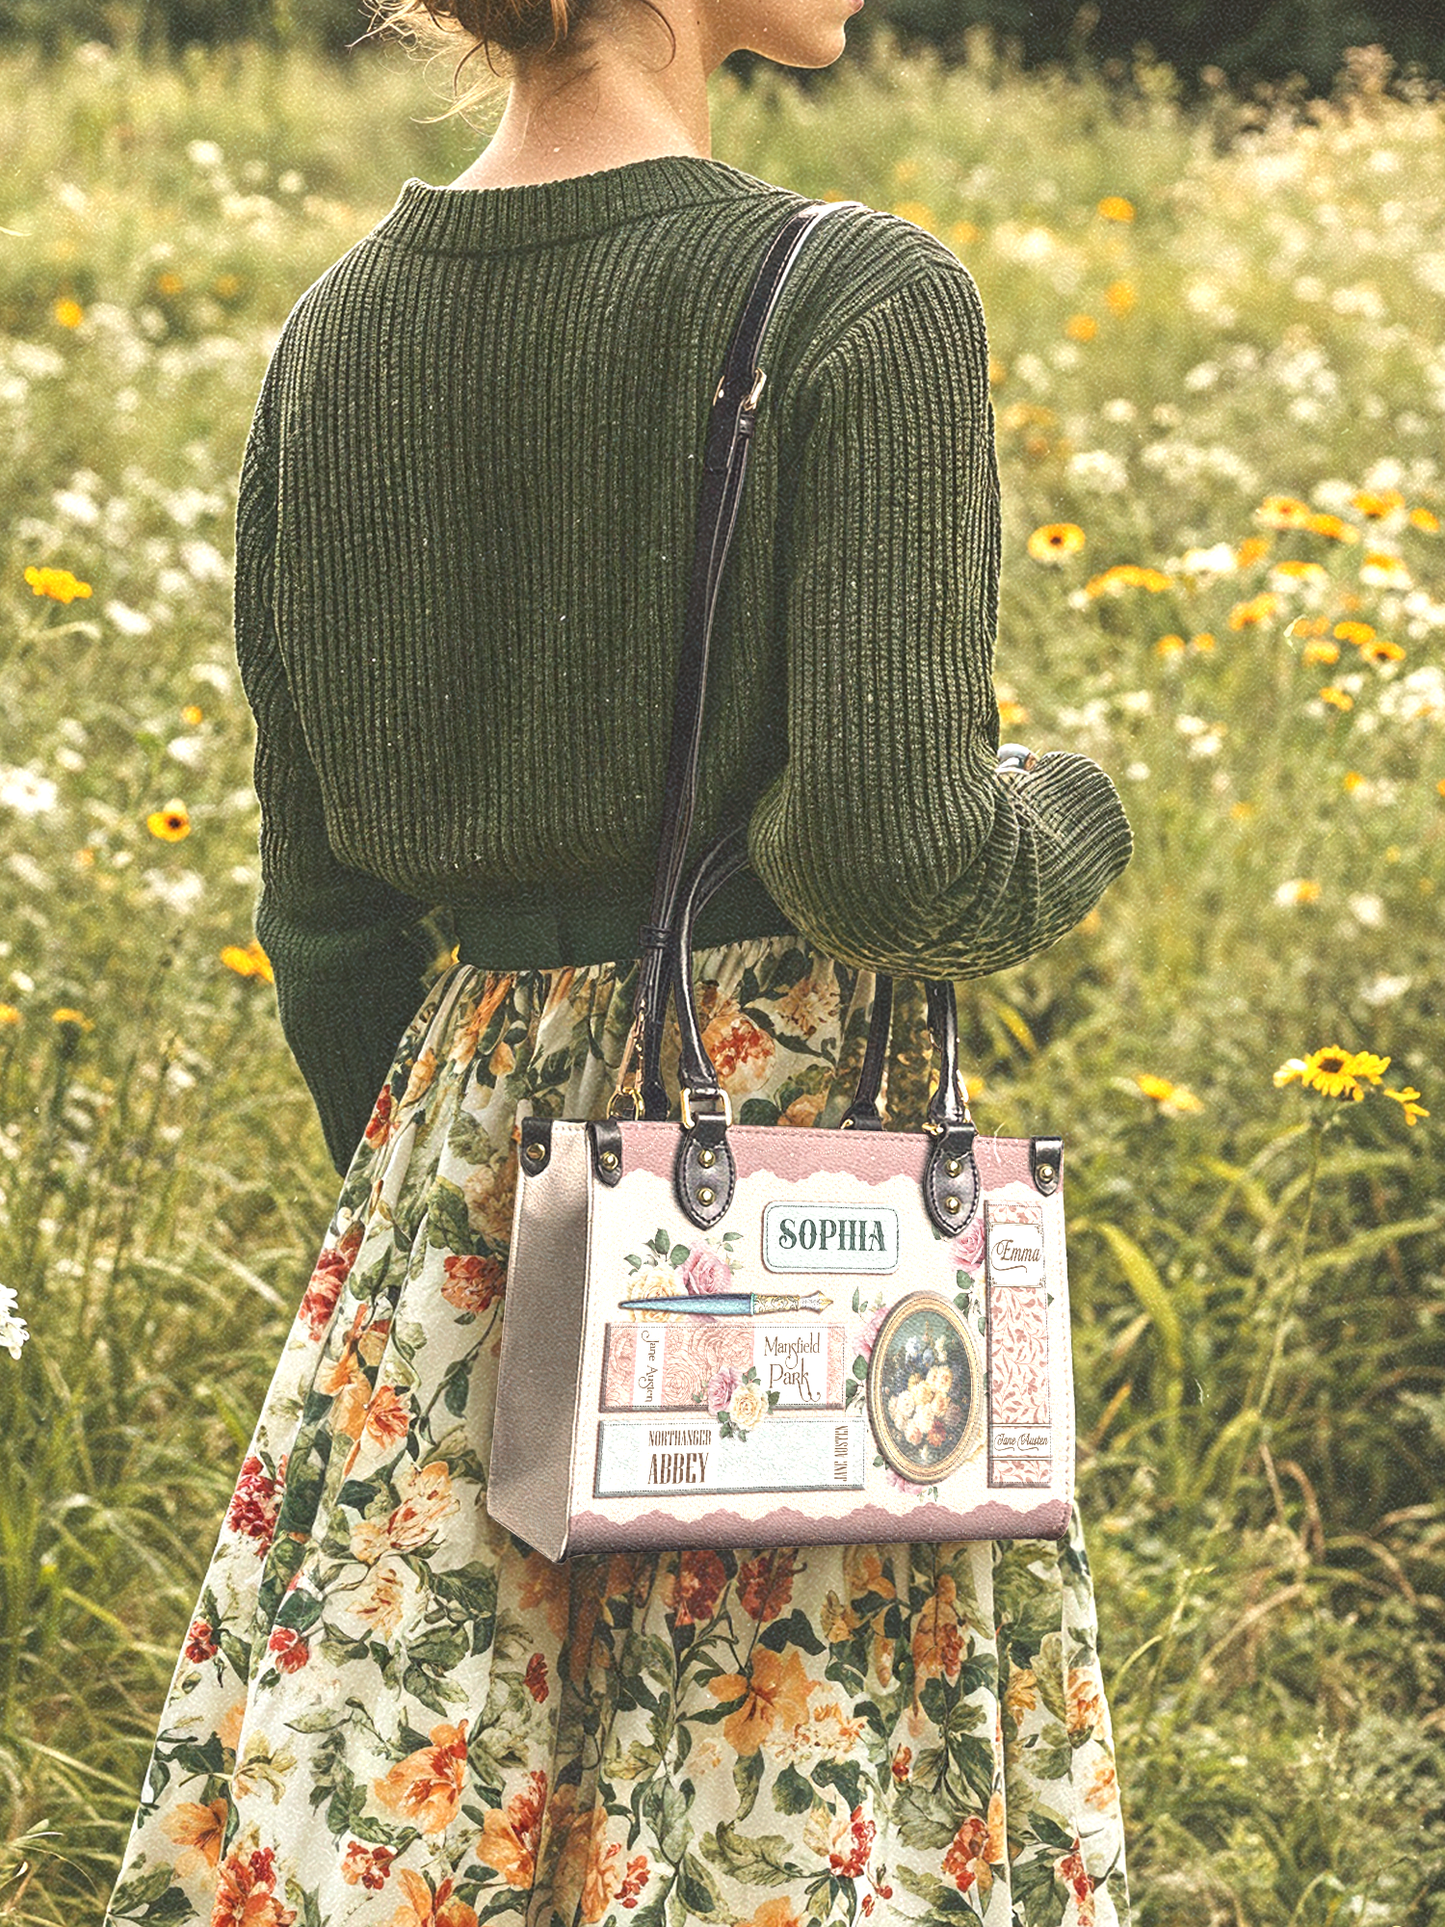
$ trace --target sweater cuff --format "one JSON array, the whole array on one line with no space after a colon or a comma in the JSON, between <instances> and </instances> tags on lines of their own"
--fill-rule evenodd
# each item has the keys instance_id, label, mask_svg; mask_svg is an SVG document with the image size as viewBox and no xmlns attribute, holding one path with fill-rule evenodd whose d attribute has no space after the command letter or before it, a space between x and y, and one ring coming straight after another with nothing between
<instances>
[{"instance_id":1,"label":"sweater cuff","mask_svg":"<svg viewBox=\"0 0 1445 1927\"><path fill-rule=\"evenodd\" d=\"M347 1171L405 1033L424 997L426 973L435 960L435 946L424 926L387 924L345 933L302 931L266 914L264 906L257 911L257 935L273 966L281 1028L315 1102L330 1157L339 1175Z\"/></svg>"}]
</instances>

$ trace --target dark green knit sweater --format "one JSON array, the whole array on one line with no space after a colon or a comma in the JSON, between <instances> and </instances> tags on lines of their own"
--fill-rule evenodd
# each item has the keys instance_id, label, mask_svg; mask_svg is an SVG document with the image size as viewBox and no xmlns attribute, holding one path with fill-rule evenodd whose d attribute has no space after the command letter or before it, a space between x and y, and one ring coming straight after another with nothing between
<instances>
[{"instance_id":1,"label":"dark green knit sweater","mask_svg":"<svg viewBox=\"0 0 1445 1927\"><path fill-rule=\"evenodd\" d=\"M716 161L675 156L538 186L461 192L408 182L394 210L300 299L266 375L240 482L236 600L237 654L256 721L263 882L256 927L275 969L281 1017L340 1169L354 1147L435 951L421 920L442 905L454 911L464 960L505 968L631 955L654 859L707 406L728 339L764 244L799 199ZM754 876L712 907L698 937L710 942L796 930L840 960L908 975L975 977L1028 956L1077 923L1129 858L1129 829L1110 781L1086 758L1053 753L1022 778L996 774L997 714L991 684L1000 528L983 321L973 281L946 248L902 219L869 211L835 216L809 242L764 349L768 383L715 649L696 839L736 812L749 816Z\"/></svg>"}]
</instances>

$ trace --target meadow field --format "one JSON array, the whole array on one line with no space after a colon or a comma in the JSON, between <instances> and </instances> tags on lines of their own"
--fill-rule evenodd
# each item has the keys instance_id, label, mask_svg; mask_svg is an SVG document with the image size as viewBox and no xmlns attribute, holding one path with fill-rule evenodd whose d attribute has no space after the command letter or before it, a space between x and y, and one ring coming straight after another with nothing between
<instances>
[{"instance_id":1,"label":"meadow field","mask_svg":"<svg viewBox=\"0 0 1445 1927\"><path fill-rule=\"evenodd\" d=\"M718 82L717 156L813 194L858 197L934 231L972 268L990 321L1006 544L998 683L1008 737L1088 750L1117 776L1137 830L1135 863L1083 929L1035 962L967 990L962 1005L982 1129L1066 1134L1083 1510L1096 1577L1139 1927L1441 1927L1445 1920L1445 1210L1437 1161L1445 1112L1445 233L1445 107L1360 55L1330 103L1179 102L1167 72L1142 66L1128 88L1012 71L986 48L952 72L882 51L812 89ZM159 68L93 46L60 65L0 61L0 653L0 1917L78 1927L100 1920L170 1671L265 1384L328 1218L336 1185L251 935L256 863L250 724L228 638L234 477L269 346L297 295L390 206L403 179L450 180L480 144L464 123L432 120L445 77L367 50L340 68L242 50Z\"/></svg>"}]
</instances>

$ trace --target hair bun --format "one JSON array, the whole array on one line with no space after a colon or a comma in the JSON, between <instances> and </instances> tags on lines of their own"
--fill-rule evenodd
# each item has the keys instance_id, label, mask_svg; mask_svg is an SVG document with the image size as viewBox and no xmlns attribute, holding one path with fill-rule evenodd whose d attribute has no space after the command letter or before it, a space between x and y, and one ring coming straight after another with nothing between
<instances>
[{"instance_id":1,"label":"hair bun","mask_svg":"<svg viewBox=\"0 0 1445 1927\"><path fill-rule=\"evenodd\" d=\"M514 55L552 48L560 44L588 10L589 0L381 0L378 9L386 25L408 33L439 31L449 39L465 37L476 47Z\"/></svg>"}]
</instances>

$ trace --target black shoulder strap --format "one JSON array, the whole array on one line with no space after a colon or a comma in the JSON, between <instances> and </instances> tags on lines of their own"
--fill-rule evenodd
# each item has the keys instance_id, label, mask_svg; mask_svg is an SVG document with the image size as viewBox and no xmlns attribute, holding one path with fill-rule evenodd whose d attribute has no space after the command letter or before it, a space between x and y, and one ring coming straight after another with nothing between
<instances>
[{"instance_id":1,"label":"black shoulder strap","mask_svg":"<svg viewBox=\"0 0 1445 1927\"><path fill-rule=\"evenodd\" d=\"M751 442L766 376L759 359L762 341L787 279L808 238L823 220L860 202L810 203L787 220L769 247L747 297L713 400L707 429L692 571L679 664L658 860L649 918L640 936L640 966L633 1027L642 1051L641 1104L644 1117L665 1118L669 1106L659 1069L663 1023L671 988L667 938L678 913L682 875L693 821L704 716L711 635L729 549L737 523Z\"/></svg>"}]
</instances>

